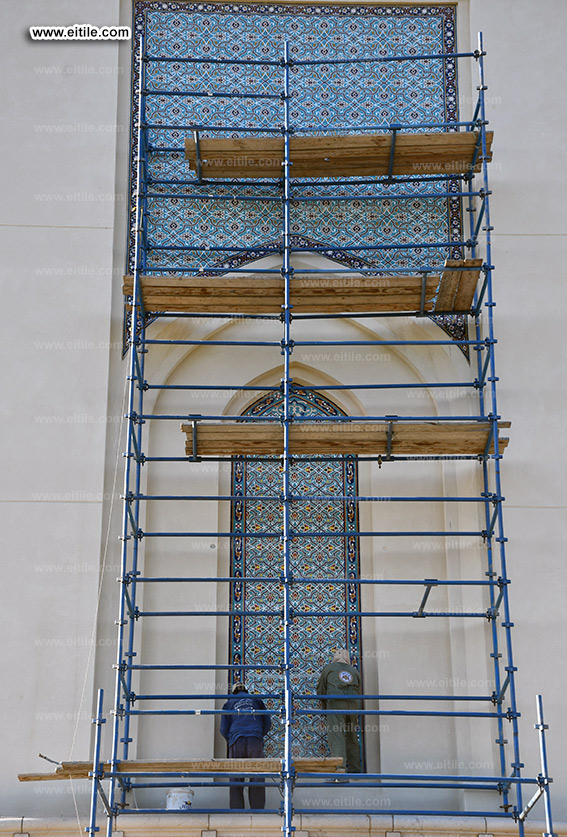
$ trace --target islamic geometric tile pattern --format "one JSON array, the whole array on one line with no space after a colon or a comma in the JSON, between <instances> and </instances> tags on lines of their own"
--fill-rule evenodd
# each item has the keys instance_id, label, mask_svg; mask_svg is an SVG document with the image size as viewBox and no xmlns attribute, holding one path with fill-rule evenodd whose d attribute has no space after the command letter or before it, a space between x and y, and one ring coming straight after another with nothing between
<instances>
[{"instance_id":1,"label":"islamic geometric tile pattern","mask_svg":"<svg viewBox=\"0 0 567 837\"><path fill-rule=\"evenodd\" d=\"M216 276L281 248L282 212L278 182L261 182L244 189L230 183L196 185L182 148L191 125L203 125L202 136L207 136L206 126L280 128L283 121L281 100L167 96L156 91L281 94L283 83L282 67L251 65L195 64L172 60L166 63L146 62L146 111L149 189L145 207L149 247L145 273L187 273L197 270L212 283ZM137 90L143 34L146 55L173 58L186 57L281 60L284 40L290 43L291 57L304 60L438 53L449 55L455 51L455 9L451 6L262 5L162 2L155 0L134 0L134 28L133 91ZM404 187L405 198L390 198L394 186L374 183L333 187L321 179L293 186L291 213L292 246L323 246L328 258L343 265L391 270L441 265L447 255L459 258L462 249L425 246L462 239L460 199L424 195L459 191L458 181L418 183L410 178ZM291 73L291 121L299 136L306 127L324 135L331 126L352 134L367 126L432 124L458 120L456 59L450 58L373 64L294 66ZM458 340L467 337L463 317L445 317L438 322ZM129 271L134 270L135 179L132 175ZM137 142L138 101L133 94L132 166L134 170ZM348 198L340 201L301 201L324 193ZM380 244L402 245L394 250L364 250L355 248ZM424 247L409 250L403 246L418 240ZM365 195L384 196L373 200L361 200ZM211 251L209 247L224 247L226 251ZM237 135L233 130L213 134ZM236 248L251 248L245 254Z\"/></svg>"},{"instance_id":2,"label":"islamic geometric tile pattern","mask_svg":"<svg viewBox=\"0 0 567 837\"><path fill-rule=\"evenodd\" d=\"M295 458L291 467L290 493L305 498L292 501L290 520L291 531L299 533L318 532L331 534L293 539L291 546L291 572L295 578L311 578L313 582L292 584L291 590L292 610L321 612L316 616L295 615L291 631L292 686L296 695L314 694L321 668L329 661L331 648L347 647L355 660L360 661L359 584L316 583L317 579L358 578L359 572L357 504L357 472L355 458L338 456L327 461L311 461ZM280 578L283 569L282 512L280 501L260 498L281 496L282 484L281 463L277 460L255 460L250 457L237 457L233 465L233 496L255 497L251 500L234 501L232 512L233 543L231 565L231 576L254 578ZM280 583L260 581L231 584L231 610L246 612L232 617L230 631L230 664L281 666L283 659L281 613L283 602ZM327 756L326 726L322 715L297 716L293 729L293 749L296 756ZM344 415L333 403L313 391L295 388L291 401L292 415L315 417ZM279 694L283 688L282 675L276 671L237 671L234 679L245 679L257 694ZM245 415L281 416L282 396L274 392L255 403ZM283 729L275 722L265 742L266 754L280 757L283 750ZM317 701L295 700L298 709L318 708ZM276 616L254 616L255 611L276 611ZM247 537L261 532L275 537ZM268 707L276 702L267 700Z\"/></svg>"}]
</instances>

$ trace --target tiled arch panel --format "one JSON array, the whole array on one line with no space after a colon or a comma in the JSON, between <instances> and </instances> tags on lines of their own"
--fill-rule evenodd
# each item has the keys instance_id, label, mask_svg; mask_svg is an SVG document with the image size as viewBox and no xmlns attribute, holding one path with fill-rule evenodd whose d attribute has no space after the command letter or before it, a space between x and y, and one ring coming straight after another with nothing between
<instances>
[{"instance_id":1,"label":"tiled arch panel","mask_svg":"<svg viewBox=\"0 0 567 837\"><path fill-rule=\"evenodd\" d=\"M294 576L321 579L356 578L360 575L357 530L357 469L355 457L345 456L322 462L310 462L295 458L290 471L292 495L346 498L326 501L303 499L292 502L291 527L297 533L316 530L341 533L334 537L296 538L291 545L291 569ZM291 653L293 663L292 684L296 694L314 693L321 668L329 661L330 649L347 646L355 660L361 660L359 585L304 583L292 585L292 605L296 610L326 611L327 616L295 617L292 628ZM233 546L231 560L231 576L280 578L282 570L283 547L279 538L250 538L247 534L270 533L280 535L282 527L282 512L279 500L254 500L233 502L232 516ZM282 627L280 616L234 615L230 625L230 664L282 664ZM248 456L234 459L232 494L243 496L280 496L282 487L281 463L277 460L258 461ZM250 582L245 584L233 583L231 591L231 611L282 611L282 593L278 583ZM299 716L293 730L295 756L325 756L327 751L324 721L321 716ZM338 407L320 394L306 389L295 389L291 401L292 414L313 417L343 415ZM235 679L246 679L256 693L279 693L282 688L282 675L278 672L253 672L246 674L236 671ZM282 414L282 395L273 393L258 401L247 411L246 415L277 416ZM266 743L266 754L281 756L282 728L275 722ZM305 701L296 701L296 706L303 709L318 705ZM333 611L352 615L333 616Z\"/></svg>"}]
</instances>

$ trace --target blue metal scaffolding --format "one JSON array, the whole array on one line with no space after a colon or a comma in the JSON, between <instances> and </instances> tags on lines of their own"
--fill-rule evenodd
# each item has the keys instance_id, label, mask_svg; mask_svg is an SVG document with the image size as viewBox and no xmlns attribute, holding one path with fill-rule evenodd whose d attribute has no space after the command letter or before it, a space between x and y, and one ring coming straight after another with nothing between
<instances>
[{"instance_id":1,"label":"blue metal scaffolding","mask_svg":"<svg viewBox=\"0 0 567 837\"><path fill-rule=\"evenodd\" d=\"M113 706L112 751L108 765L101 761L102 695L97 710L90 834L96 833L97 794L108 815L107 837L133 789L187 787L187 773L172 768L141 771L128 768L134 720L142 716L222 715L217 702L230 694L135 694L135 673L154 670L172 671L221 670L231 677L252 670L277 670L283 678L282 693L259 695L274 701L277 709L265 710L282 720L284 735L280 770L253 774L278 784L282 795L281 809L284 837L292 837L296 813L361 814L361 808L304 808L294 805L294 794L301 788L331 788L337 774L296 771L293 749L293 725L299 717L340 714L340 710L319 709L315 693L297 693L292 682L291 628L296 617L318 619L325 611L296 609L292 600L293 587L300 583L346 585L417 588L418 597L405 611L358 610L358 619L408 618L475 619L485 622L489 631L495 688L489 695L363 694L359 716L484 719L496 736L500 763L493 776L438 773L343 773L354 795L358 788L402 788L476 790L493 792L494 810L386 810L392 814L504 817L517 823L521 836L526 816L540 796L544 796L548 836L552 834L543 711L538 703L538 729L541 737L542 773L534 778L523 777L519 746L515 664L513 656L500 466L505 445L497 402L493 280L483 39L475 52L329 60L328 65L456 59L476 63L479 71L478 101L471 120L447 123L357 126L357 133L385 134L391 138L389 170L381 177L337 177L315 182L293 177L291 138L318 131L291 124L292 68L317 62L292 60L287 43L281 60L253 62L281 76L281 91L270 99L282 102L282 127L256 129L240 125L158 125L194 137L197 161L196 176L174 184L198 186L203 193L186 195L193 200L223 200L206 178L199 149L202 133L246 137L255 133L283 137L282 171L279 179L216 179L231 185L225 200L255 200L252 190L262 187L262 198L282 207L281 241L276 248L209 246L208 254L239 253L255 260L278 252L282 268L222 267L214 263L188 268L184 262L166 268L152 263L154 252L188 253L202 247L149 243L148 200L169 194L152 190L169 184L150 175L148 160L151 154L185 151L178 145L152 147L151 132L156 126L146 119L146 97L151 93L166 97L222 96L237 99L260 94L148 88L147 66L174 60L142 51L138 109L136 248L130 303L128 428L125 473L116 684ZM294 350L300 346L377 346L378 340L294 340L294 323L302 320L433 315L425 309L426 280L443 269L428 257L430 250L443 251L448 258L482 259L481 274L471 307L451 312L468 318L475 337L379 341L380 346L446 347L449 352L469 351L477 359L474 380L454 382L346 384L313 385L313 390L402 389L463 389L476 395L474 416L335 416L317 420L319 426L348 422L385 428L385 450L358 454L357 459L395 468L395 463L431 460L480 463L483 487L476 496L380 496L357 494L357 503L371 502L478 504L485 513L481 531L372 531L293 531L291 516L294 494L289 480L295 452L292 430L310 421L292 415L290 406L295 386L290 369ZM248 532L245 537L274 539L282 544L281 574L252 580L280 585L284 608L253 614L282 617L281 661L278 665L246 664L231 665L147 664L136 658L136 636L140 619L245 615L247 610L144 610L138 604L139 585L216 583L229 586L249 580L245 577L141 575L140 545L148 538L235 538L234 531L145 531L142 524L144 504L169 501L232 502L258 498L228 495L143 493L143 472L157 462L232 461L232 455L212 453L198 439L202 427L281 427L281 491L259 498L279 503L282 517L281 532ZM468 236L461 239L355 246L353 250L418 250L425 260L418 272L422 282L421 300L414 312L394 312L381 309L356 313L294 313L294 252L325 252L328 248L296 242L290 230L294 206L305 201L345 201L328 186L358 183L389 185L388 198L402 201L415 195L405 189L418 177L395 176L396 137L403 131L422 133L432 128L447 135L471 131L477 136L473 156L460 174L423 174L418 180L435 188L431 195L459 201L469 216ZM293 540L348 535L359 538L479 536L485 545L484 576L464 579L300 578L293 574L290 558ZM281 333L272 340L151 339L146 329L157 318L233 318L235 313L157 309L146 298L143 277L170 274L210 281L229 273L279 277L284 295L280 313L242 314L271 322ZM155 346L199 346L270 347L281 350L283 373L279 387L190 383L174 386L146 380L146 355ZM145 392L175 388L190 391L281 392L283 407L279 417L210 414L197 416L155 413L145 409ZM396 439L406 425L419 428L433 421L442 432L472 423L485 433L479 450L396 452ZM189 422L190 455L176 457L145 454L145 426L152 421ZM434 588L479 588L487 591L489 605L485 610L460 612L428 610L428 599ZM382 270L361 264L354 267L301 269L301 274L415 275L415 268ZM203 770L190 776L192 787L227 787L233 773ZM140 703L179 700L183 709L139 708ZM305 460L326 461L335 454L300 453ZM163 808L128 808L129 813L165 813ZM209 709L190 709L193 700L210 701ZM408 709L387 709L388 702L407 701ZM527 805L523 802L523 786L536 792ZM205 58L175 58L176 62L198 64ZM227 66L238 61L207 59L207 63ZM447 700L467 705L463 708L443 708ZM313 494L311 500L347 499ZM366 814L384 814L386 809L363 809ZM370 701L380 702L379 709L364 708ZM350 612L334 611L333 616L350 616ZM203 813L211 809L192 808L187 811ZM372 199L385 198L378 188ZM184 194L176 191L173 196L183 202ZM428 709L411 707L425 701ZM102 781L110 780L108 794Z\"/></svg>"}]
</instances>

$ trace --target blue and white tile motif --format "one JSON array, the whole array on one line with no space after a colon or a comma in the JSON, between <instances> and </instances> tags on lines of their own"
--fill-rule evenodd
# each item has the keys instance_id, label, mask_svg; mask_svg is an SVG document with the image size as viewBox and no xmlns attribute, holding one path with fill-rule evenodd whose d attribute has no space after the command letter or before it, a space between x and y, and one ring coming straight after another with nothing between
<instances>
[{"instance_id":1,"label":"blue and white tile motif","mask_svg":"<svg viewBox=\"0 0 567 837\"><path fill-rule=\"evenodd\" d=\"M155 127L148 130L150 188L146 216L150 250L145 268L146 274L199 271L210 278L271 252L278 252L282 219L280 202L266 200L280 194L276 185L252 186L246 191L229 184L197 186L182 182L196 178L185 159L183 143L191 125L238 127L280 128L283 121L281 100L163 96L157 91L281 94L284 85L282 67L182 63L174 60L164 63L146 62L146 123ZM307 60L455 52L455 9L450 6L343 6L287 5L191 4L136 0L134 8L135 40L134 91L140 66L140 36L145 33L148 56L281 60L284 40L290 42L291 56ZM351 196L346 201L297 203L292 206L293 243L328 247L329 258L342 264L386 270L441 265L447 255L461 256L459 247L367 251L343 248L381 244L456 242L461 240L460 200L422 196L447 190L444 185L409 182L406 199L356 200L368 194L388 195L388 185L333 186L333 194ZM299 136L307 126L327 134L331 128L357 134L362 126L386 126L391 123L435 125L457 119L456 59L451 58L371 64L294 67L291 74L292 100L291 121ZM294 186L295 198L321 192L321 186ZM455 337L464 338L462 318L450 318ZM130 249L129 271L134 270L133 234ZM196 250L161 250L156 248L189 246ZM210 252L210 246L228 247L227 252ZM255 248L245 255L229 248ZM449 191L458 191L458 181L449 181ZM131 233L134 225L134 195L132 191ZM133 125L137 123L137 102L134 96ZM134 128L132 153L135 157L137 134ZM255 194L257 201L242 200ZM228 195L233 200L214 200Z\"/></svg>"},{"instance_id":2,"label":"blue and white tile motif","mask_svg":"<svg viewBox=\"0 0 567 837\"><path fill-rule=\"evenodd\" d=\"M334 578L359 578L358 538L355 534L358 526L356 501L357 485L356 465L354 457L337 457L325 462L312 462L296 459L291 469L291 490L294 495L348 498L333 500L302 499L292 502L291 527L294 532L329 532L331 536L293 540L291 548L291 572L297 578L323 579ZM344 585L306 582L292 585L292 608L296 611L324 611L326 615L307 617L295 616L291 632L292 686L296 695L314 694L321 668L329 661L330 648L348 647L355 660L361 660L358 584ZM282 509L279 500L234 501L232 515L232 530L239 536L234 538L230 575L241 577L281 577L283 552L280 536L282 529ZM281 616L233 616L230 634L230 664L281 665L283 661ZM259 461L244 457L235 460L233 471L233 494L237 496L280 496L282 482L280 461ZM280 584L259 581L231 585L231 611L281 611L283 604ZM328 756L325 722L322 715L297 716L293 729L294 756ZM334 404L312 390L297 389L291 399L292 415L317 417L342 414ZM235 673L235 679L244 678L256 693L280 693L283 685L281 673L271 672ZM281 396L277 393L266 396L247 411L248 415L280 416L282 409ZM275 720L264 749L267 755L281 757L283 729ZM318 708L318 701L295 700L296 709ZM246 533L274 533L274 539L246 537ZM277 707L277 701L267 701L268 706Z\"/></svg>"}]
</instances>

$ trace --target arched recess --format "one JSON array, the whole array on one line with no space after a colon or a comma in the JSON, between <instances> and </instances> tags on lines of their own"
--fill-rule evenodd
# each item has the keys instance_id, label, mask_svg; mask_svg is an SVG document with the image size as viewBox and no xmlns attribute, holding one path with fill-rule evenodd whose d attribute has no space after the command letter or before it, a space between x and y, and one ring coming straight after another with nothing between
<instances>
[{"instance_id":1,"label":"arched recess","mask_svg":"<svg viewBox=\"0 0 567 837\"><path fill-rule=\"evenodd\" d=\"M232 494L256 499L233 501L231 526L233 533L229 575L259 579L231 585L230 609L237 612L231 617L229 629L229 662L233 664L278 666L282 661L282 592L279 582L259 580L265 578L279 579L282 569L282 510L279 498L282 482L281 461L238 456L233 461ZM357 464L354 456L338 456L326 461L309 461L304 458L293 458L290 475L291 493L299 499L293 501L291 509L291 528L297 533L319 531L336 534L294 539L291 545L291 569L295 578L327 579L358 578L360 573L357 502ZM315 611L315 616L295 615L291 629L292 685L297 695L314 694L320 670L328 662L332 648L347 647L359 667L362 661L359 592L357 584L317 583L307 581L291 586L292 606L296 612ZM294 756L323 756L328 755L324 717L319 715L298 715L293 732ZM292 415L318 418L345 414L338 406L320 393L309 389L296 387L291 398ZM281 674L276 671L235 671L234 678L245 679L257 693L278 693L282 688ZM282 394L273 392L252 403L243 414L260 417L280 415L283 407ZM267 756L281 756L284 731L274 723L264 745ZM318 708L317 702L297 699L296 708ZM255 616L254 611L271 611L271 616ZM262 533L273 537L257 537Z\"/></svg>"},{"instance_id":2,"label":"arched recess","mask_svg":"<svg viewBox=\"0 0 567 837\"><path fill-rule=\"evenodd\" d=\"M467 361L455 347L392 346L390 341L435 339L436 327L431 321L405 318L356 321L346 318L333 324L332 337L343 340L375 340L373 347L326 351L296 345L291 377L303 387L352 384L437 382L437 386L427 390L379 389L324 390L327 398L336 398L340 411L352 415L465 415L474 411L471 391L454 386L469 374ZM273 340L280 323L233 318L227 321L174 320L151 325L151 337L203 340L202 346L155 346L146 361L147 380L175 385L171 390L149 390L145 401L147 413L239 415L254 406L239 385L277 385L281 376L279 347L259 352L255 347L207 346L207 340ZM459 691L461 682L491 676L478 668L487 654L476 623L470 627L460 620L364 620L364 670L366 694L397 694L408 690L410 683L444 682L448 693ZM459 759L473 741L476 761L487 761L478 731L464 720L457 735L452 721L425 726L383 717L369 719L365 731L368 769L404 770L405 759L426 760L433 752L441 759ZM474 577L480 554L468 540L431 538L427 545L417 538L365 538L360 545L363 577L468 577ZM420 493L435 496L476 494L479 463L394 463L379 469L361 461L359 477L363 495L382 496ZM151 623L152 635L144 629L144 655L149 659L171 662L181 636L184 662L227 664L228 618L213 616L161 625ZM467 504L362 502L356 513L364 518L361 531L426 530L471 530L479 528L475 504ZM145 544L147 572L181 576L189 571L209 575L216 562L219 577L229 575L228 538L212 538L152 540ZM230 495L230 463L164 464L148 472L148 493ZM228 532L230 528L229 503L189 503L150 504L144 528L149 530L188 529ZM148 609L228 610L227 584L212 585L153 586L144 591ZM186 756L186 743L168 718L153 732L143 723L141 755L162 754L164 737L173 756ZM363 587L363 611L416 608L416 602L401 589ZM177 423L153 422L149 427L148 450L152 455L178 456L182 439ZM198 722L190 720L192 755L208 757L214 732L211 716L199 716ZM224 673L215 677L179 676L179 691L226 694ZM445 594L439 587L430 600L432 607L456 612L483 609L458 599L458 587ZM187 393L174 387L213 381L231 386L228 393ZM329 323L318 320L295 325L314 340L330 339ZM163 691L167 679L144 673L144 691ZM217 731L216 752L221 757L227 750ZM367 702L366 709L380 708L377 703Z\"/></svg>"}]
</instances>

